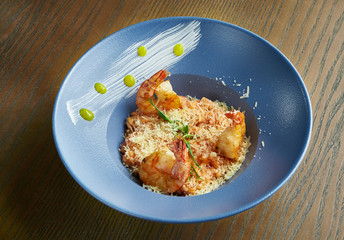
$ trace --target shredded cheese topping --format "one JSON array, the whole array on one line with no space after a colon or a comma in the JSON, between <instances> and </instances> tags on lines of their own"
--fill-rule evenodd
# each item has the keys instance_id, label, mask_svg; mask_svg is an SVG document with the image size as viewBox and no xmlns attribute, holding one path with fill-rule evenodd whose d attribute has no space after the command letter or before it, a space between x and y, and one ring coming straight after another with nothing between
<instances>
[{"instance_id":1,"label":"shredded cheese topping","mask_svg":"<svg viewBox=\"0 0 344 240\"><path fill-rule=\"evenodd\" d=\"M212 191L217 188L230 178L239 170L247 152L250 144L249 139L245 137L241 145L238 159L234 161L225 157L220 155L217 151L216 145L219 137L227 127L233 126L233 120L224 114L230 109L223 103L214 102L202 97L201 100L191 99L182 108L169 110L164 112L170 119L182 121L184 124L189 126L189 133L196 136L189 140L193 153L197 162L201 167L196 169L201 179L192 174L188 181L183 185L179 191L183 195L197 195ZM138 110L131 114L127 119L127 130L125 134L125 140L120 149L123 154L123 162L134 174L144 159L148 156L162 148L170 146L176 135L177 131L172 124L162 119L157 115L149 116L143 114ZM159 192L159 189L153 186L151 187L144 185L145 188Z\"/></svg>"}]
</instances>

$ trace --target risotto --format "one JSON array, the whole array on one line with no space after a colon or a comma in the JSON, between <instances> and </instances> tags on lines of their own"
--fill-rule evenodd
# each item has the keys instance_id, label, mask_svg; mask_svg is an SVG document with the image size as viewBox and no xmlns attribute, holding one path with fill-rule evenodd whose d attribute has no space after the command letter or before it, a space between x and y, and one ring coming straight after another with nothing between
<instances>
[{"instance_id":1,"label":"risotto","mask_svg":"<svg viewBox=\"0 0 344 240\"><path fill-rule=\"evenodd\" d=\"M123 163L132 173L140 178L145 188L160 193L186 196L203 194L215 190L234 175L240 168L250 145L249 138L245 137L246 130L244 114L238 110L227 107L225 103L210 100L206 98L199 99L188 97L179 96L173 91L169 81L163 81L166 77L166 71L162 70L143 83L138 91L136 102L139 108L126 119L126 131L124 135L125 139L120 148ZM140 101L140 95L144 96Z\"/></svg>"}]
</instances>

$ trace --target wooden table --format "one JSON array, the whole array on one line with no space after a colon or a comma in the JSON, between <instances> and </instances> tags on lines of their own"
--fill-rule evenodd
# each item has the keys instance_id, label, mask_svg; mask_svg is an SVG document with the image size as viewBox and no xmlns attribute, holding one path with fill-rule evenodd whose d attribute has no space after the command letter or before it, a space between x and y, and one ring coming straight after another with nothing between
<instances>
[{"instance_id":1,"label":"wooden table","mask_svg":"<svg viewBox=\"0 0 344 240\"><path fill-rule=\"evenodd\" d=\"M256 1L252 0L236 1L204 0L180 1L141 0L75 1L64 0L46 1L2 0L0 4L0 161L0 239L294 239L344 239L344 139L343 129L344 119L344 84L343 80L344 60L344 5L342 0L270 0ZM146 20L170 16L196 16L222 20L245 28L265 38L284 53L296 67L303 78L311 98L314 121L312 136L308 151L300 167L287 184L271 197L256 207L234 216L216 221L191 224L167 224L138 219L113 210L92 197L75 182L62 163L55 148L52 132L52 111L56 95L65 76L76 61L92 46L107 36L125 27Z\"/></svg>"}]
</instances>

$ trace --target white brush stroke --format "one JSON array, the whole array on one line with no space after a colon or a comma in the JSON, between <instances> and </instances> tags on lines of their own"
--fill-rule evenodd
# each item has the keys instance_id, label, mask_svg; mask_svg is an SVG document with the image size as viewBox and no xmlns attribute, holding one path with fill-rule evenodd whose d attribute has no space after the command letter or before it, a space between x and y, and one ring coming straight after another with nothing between
<instances>
[{"instance_id":1,"label":"white brush stroke","mask_svg":"<svg viewBox=\"0 0 344 240\"><path fill-rule=\"evenodd\" d=\"M107 93L103 94L97 93L93 87L81 97L67 101L67 111L74 125L82 118L79 114L79 109L84 108L92 110L96 117L98 111L112 104L116 105L119 100L124 97L129 97L135 94L141 83L158 71L170 67L181 60L192 51L196 48L201 37L200 25L200 21L193 21L185 24L179 24L169 29L164 31L149 39L133 44L122 53L114 62L108 71L108 75L104 81L100 81L107 87ZM128 74L133 75L136 81L135 86L130 88L124 84L123 79ZM185 50L181 56L174 55L173 48L177 43L181 43ZM144 57L139 57L137 53L137 48L143 44L147 49L147 55Z\"/></svg>"}]
</instances>

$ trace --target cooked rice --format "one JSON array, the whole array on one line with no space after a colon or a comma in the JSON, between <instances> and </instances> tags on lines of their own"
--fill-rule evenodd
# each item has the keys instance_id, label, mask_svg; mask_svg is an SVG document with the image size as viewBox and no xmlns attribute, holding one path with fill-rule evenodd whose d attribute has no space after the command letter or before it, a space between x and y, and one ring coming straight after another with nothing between
<instances>
[{"instance_id":1,"label":"cooked rice","mask_svg":"<svg viewBox=\"0 0 344 240\"><path fill-rule=\"evenodd\" d=\"M217 154L216 149L216 143L220 135L225 129L233 124L232 120L224 115L229 109L225 103L216 101L214 102L204 98L200 100L189 97L189 104L179 109L174 109L164 112L170 119L183 121L182 122L189 125L189 133L197 136L189 140L192 150L197 162L202 168L194 166L201 179L192 174L189 180L177 191L187 196L207 193L216 189L232 177L240 168L250 145L249 138L245 138L240 150L239 157L236 161ZM147 116L136 110L127 120L127 130L125 134L125 141L121 146L120 150L123 154L123 164L127 166L132 173L136 173L139 166L142 162L144 158L155 152L160 148L169 146L177 134L177 130L173 129L173 125L157 116ZM160 192L158 187L143 185L145 188L155 192Z\"/></svg>"}]
</instances>

